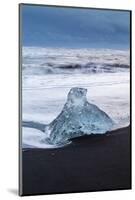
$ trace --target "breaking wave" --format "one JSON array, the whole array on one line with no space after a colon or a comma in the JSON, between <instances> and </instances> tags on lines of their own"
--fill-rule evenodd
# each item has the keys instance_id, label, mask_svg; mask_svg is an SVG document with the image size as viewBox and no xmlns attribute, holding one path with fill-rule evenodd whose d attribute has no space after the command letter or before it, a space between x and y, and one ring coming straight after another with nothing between
<instances>
[{"instance_id":1,"label":"breaking wave","mask_svg":"<svg viewBox=\"0 0 135 200\"><path fill-rule=\"evenodd\" d=\"M23 50L23 65L22 67L24 76L25 75L32 75L59 74L70 74L75 72L76 73L102 73L113 72L129 70L129 51L121 50L112 50L108 49L108 50L103 49L99 50L93 49L55 49L31 47L24 47Z\"/></svg>"}]
</instances>

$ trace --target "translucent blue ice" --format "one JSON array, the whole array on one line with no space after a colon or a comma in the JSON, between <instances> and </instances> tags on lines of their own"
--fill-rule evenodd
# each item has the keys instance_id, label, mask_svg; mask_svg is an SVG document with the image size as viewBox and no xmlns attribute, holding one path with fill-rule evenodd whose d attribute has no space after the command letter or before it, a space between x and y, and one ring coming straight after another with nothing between
<instances>
[{"instance_id":1,"label":"translucent blue ice","mask_svg":"<svg viewBox=\"0 0 135 200\"><path fill-rule=\"evenodd\" d=\"M87 135L94 134L104 134L112 128L113 124L113 122L111 118L103 111L95 105L88 102L86 97L87 89L74 87L70 90L68 94L67 101L64 106L63 109L56 119L52 121L49 125L46 126L45 131L45 132L48 136L48 140L50 143L57 144L64 143L68 141L69 139L87 134Z\"/></svg>"}]
</instances>

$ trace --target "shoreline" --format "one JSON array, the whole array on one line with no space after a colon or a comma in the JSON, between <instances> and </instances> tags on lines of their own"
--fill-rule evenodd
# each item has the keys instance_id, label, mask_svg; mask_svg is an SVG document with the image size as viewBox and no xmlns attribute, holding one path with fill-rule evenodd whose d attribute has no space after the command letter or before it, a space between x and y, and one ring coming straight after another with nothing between
<instances>
[{"instance_id":1,"label":"shoreline","mask_svg":"<svg viewBox=\"0 0 135 200\"><path fill-rule=\"evenodd\" d=\"M63 147L59 148L49 149L40 149L36 148L32 149L27 148L22 153L22 161L23 166L22 170L23 174L23 183L22 187L23 195L46 194L64 193L75 192L83 192L111 190L126 189L131 189L131 138L130 125L129 127L123 128L113 131L107 133L103 135L88 135L72 139L72 143Z\"/></svg>"},{"instance_id":2,"label":"shoreline","mask_svg":"<svg viewBox=\"0 0 135 200\"><path fill-rule=\"evenodd\" d=\"M123 129L127 129L131 127L129 126L131 125L127 126L116 129L109 131L105 132L107 133L101 134L89 134L88 136L88 134L72 138L66 141L68 142L66 143L62 145L62 144L59 146L47 148L36 147L29 145L24 145L29 147L22 147L22 150L25 151L33 149L34 151L34 149L38 150L37 149L41 150L44 149L42 150L54 149L65 148L72 144L73 143L80 140L88 139L99 138L103 138L107 136L112 136L113 133L113 135L117 134L118 131L120 134ZM32 122L26 122L22 125L25 127L32 128L34 128L43 132L44 132L45 125L40 123Z\"/></svg>"}]
</instances>

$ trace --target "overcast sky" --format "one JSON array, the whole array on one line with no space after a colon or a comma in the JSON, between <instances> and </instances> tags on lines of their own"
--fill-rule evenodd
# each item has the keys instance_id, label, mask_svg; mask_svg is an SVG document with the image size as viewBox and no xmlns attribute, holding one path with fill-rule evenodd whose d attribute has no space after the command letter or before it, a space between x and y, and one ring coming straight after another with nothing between
<instances>
[{"instance_id":1,"label":"overcast sky","mask_svg":"<svg viewBox=\"0 0 135 200\"><path fill-rule=\"evenodd\" d=\"M127 11L113 11L107 10L85 9L66 8L56 7L36 6L22 5L21 9L22 31L22 40L23 46L29 46L62 47L71 47L78 48L85 47L94 48L92 47L99 48L117 48L115 49L124 48L129 48L130 39L130 13Z\"/></svg>"}]
</instances>

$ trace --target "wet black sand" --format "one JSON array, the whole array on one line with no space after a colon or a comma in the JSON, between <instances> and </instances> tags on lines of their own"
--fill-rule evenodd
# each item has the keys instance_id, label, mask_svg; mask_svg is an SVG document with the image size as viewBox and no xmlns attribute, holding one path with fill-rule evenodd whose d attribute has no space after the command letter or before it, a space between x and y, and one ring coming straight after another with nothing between
<instances>
[{"instance_id":1,"label":"wet black sand","mask_svg":"<svg viewBox=\"0 0 135 200\"><path fill-rule=\"evenodd\" d=\"M45 194L56 193L81 192L90 191L113 190L118 189L131 189L131 173L130 140L131 140L130 133L130 128L128 127L114 131L113 131L105 135L95 136L85 136L73 139L71 144L63 148L55 149L28 149L23 152L23 185L22 189L24 195Z\"/></svg>"}]
</instances>

